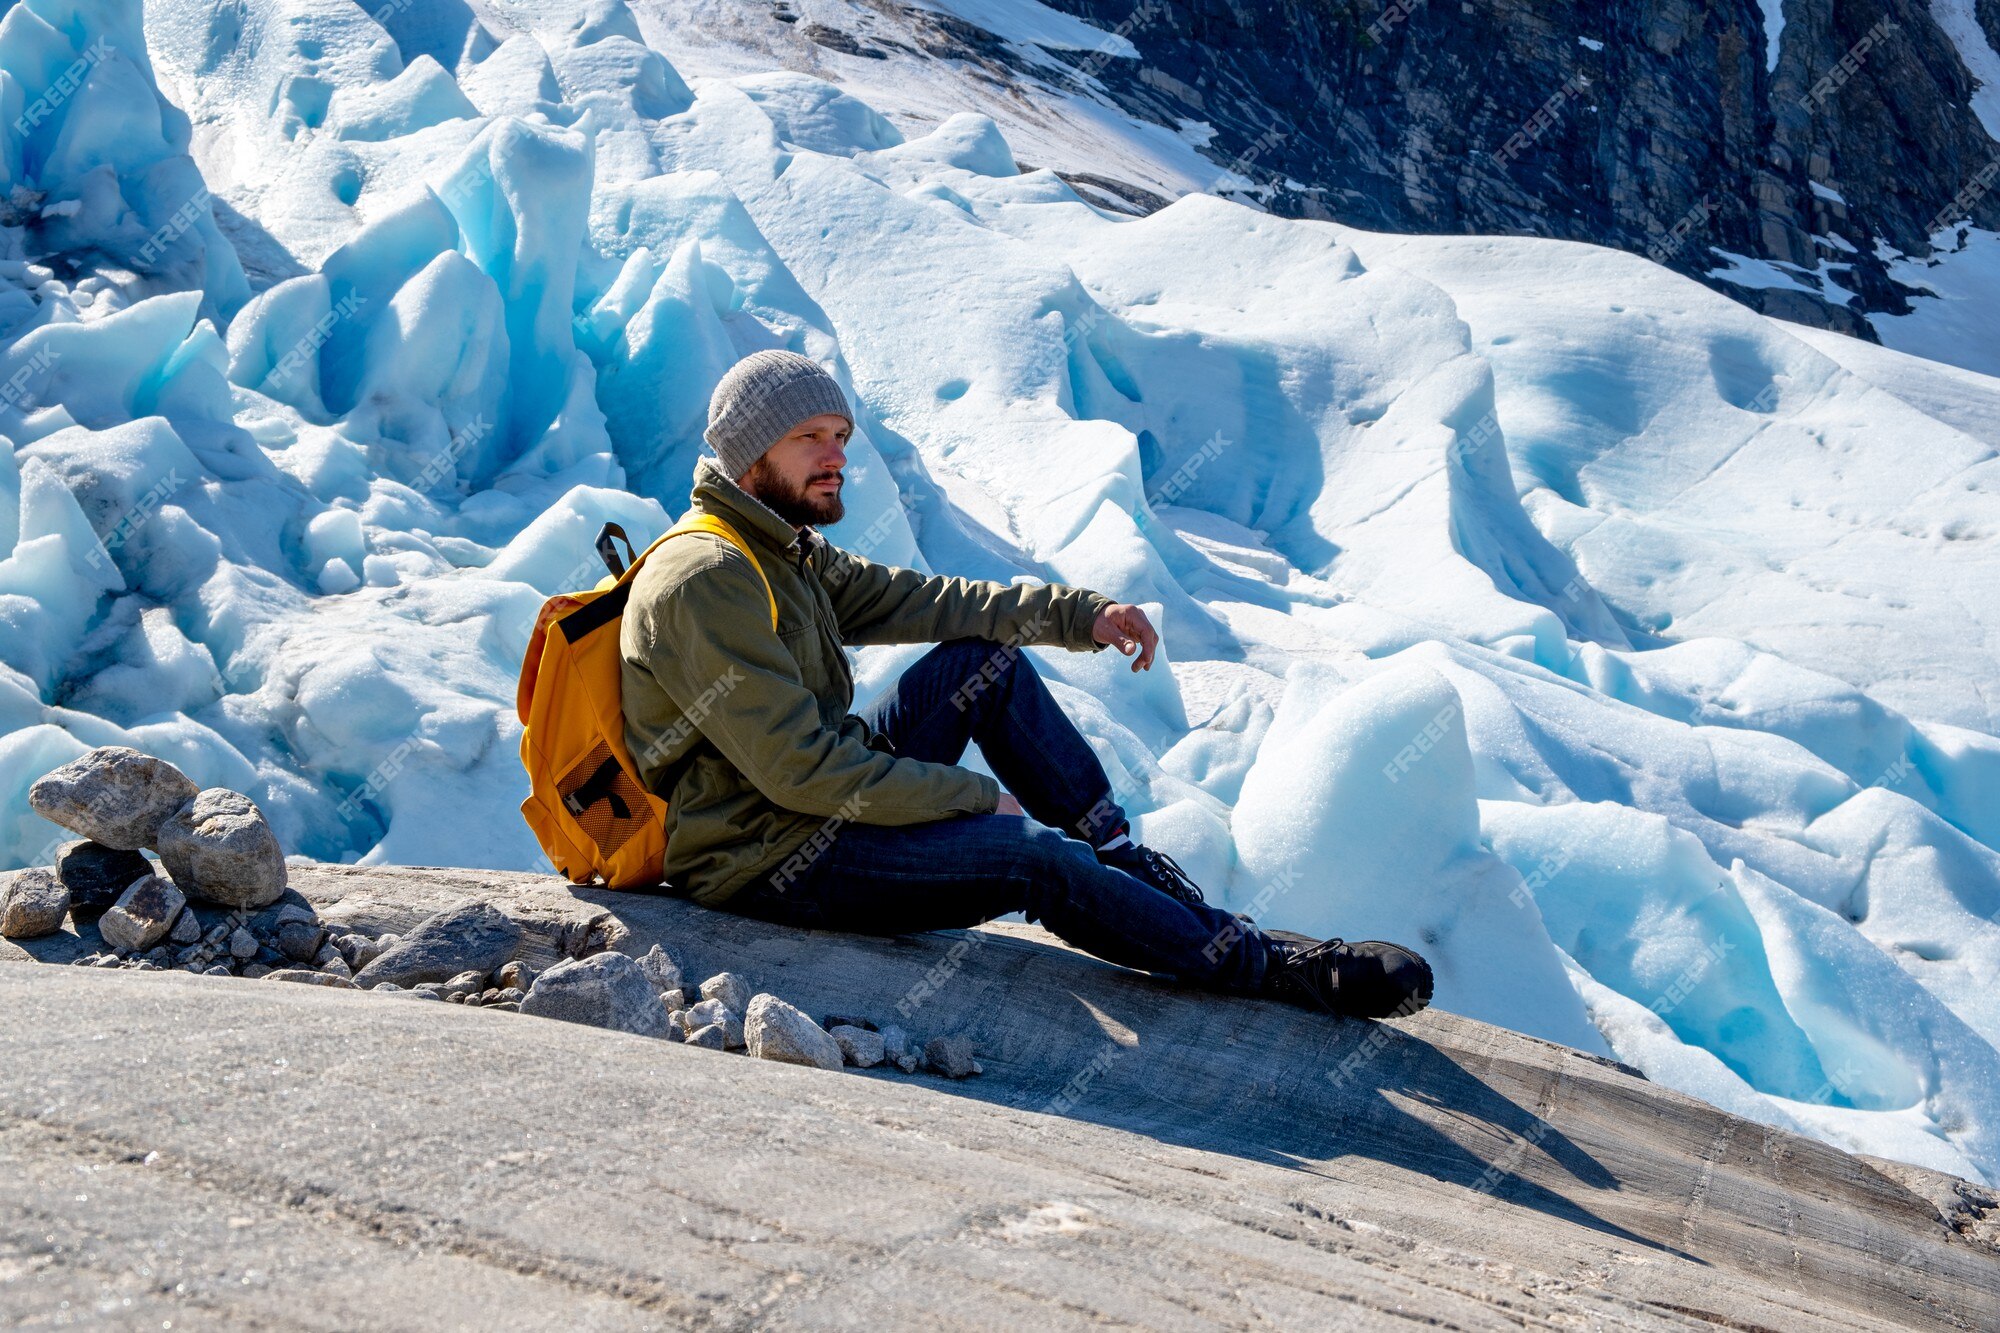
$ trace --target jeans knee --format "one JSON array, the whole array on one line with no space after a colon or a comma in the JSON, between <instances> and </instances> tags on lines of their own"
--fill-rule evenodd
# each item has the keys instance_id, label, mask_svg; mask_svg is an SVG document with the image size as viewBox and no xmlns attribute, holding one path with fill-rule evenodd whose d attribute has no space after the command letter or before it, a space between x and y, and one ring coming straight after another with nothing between
<instances>
[{"instance_id":1,"label":"jeans knee","mask_svg":"<svg viewBox=\"0 0 2000 1333\"><path fill-rule=\"evenodd\" d=\"M949 675L960 682L952 697L958 707L965 709L991 695L1002 694L1010 688L1017 673L1034 674L1034 668L1019 645L1000 643L986 638L965 638L950 641L939 648L940 664Z\"/></svg>"}]
</instances>

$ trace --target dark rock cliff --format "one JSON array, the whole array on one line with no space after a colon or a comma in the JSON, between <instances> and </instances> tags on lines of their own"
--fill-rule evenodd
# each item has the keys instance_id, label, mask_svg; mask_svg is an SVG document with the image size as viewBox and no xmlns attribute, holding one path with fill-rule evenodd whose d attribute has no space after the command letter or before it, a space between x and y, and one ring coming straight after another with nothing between
<instances>
[{"instance_id":1,"label":"dark rock cliff","mask_svg":"<svg viewBox=\"0 0 2000 1333\"><path fill-rule=\"evenodd\" d=\"M1164 124L1203 120L1216 131L1204 150L1273 210L1395 231L1527 234L1593 241L1643 253L1697 277L1725 264L1716 249L1777 262L1800 284L1824 294L1710 283L1772 314L1869 336L1865 313L1906 310L1904 292L1888 279L1876 242L1922 256L1940 220L2000 227L2000 194L1985 169L2000 153L1967 104L1977 84L1923 0L1788 0L1776 69L1768 67L1764 16L1757 0L1606 0L1560 5L1517 0L1045 0L1135 43L1143 61L1067 56L1126 110ZM1979 22L2000 46L2000 0L1976 0Z\"/></svg>"}]
</instances>

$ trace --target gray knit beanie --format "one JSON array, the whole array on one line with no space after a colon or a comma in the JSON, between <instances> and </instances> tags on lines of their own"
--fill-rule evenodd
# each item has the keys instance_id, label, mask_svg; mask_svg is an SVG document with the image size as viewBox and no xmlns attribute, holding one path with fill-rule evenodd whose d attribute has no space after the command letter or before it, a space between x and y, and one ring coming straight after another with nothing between
<instances>
[{"instance_id":1,"label":"gray knit beanie","mask_svg":"<svg viewBox=\"0 0 2000 1333\"><path fill-rule=\"evenodd\" d=\"M704 439L715 451L728 477L737 481L775 443L800 422L825 412L840 415L852 426L854 418L839 384L812 359L791 351L773 349L754 353L739 360L723 377L712 394Z\"/></svg>"}]
</instances>

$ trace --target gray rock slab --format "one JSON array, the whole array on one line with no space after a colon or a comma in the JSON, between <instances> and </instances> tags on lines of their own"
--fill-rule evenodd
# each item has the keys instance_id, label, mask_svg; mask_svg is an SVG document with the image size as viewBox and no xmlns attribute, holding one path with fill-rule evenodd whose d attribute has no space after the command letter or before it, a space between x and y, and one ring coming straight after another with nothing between
<instances>
[{"instance_id":1,"label":"gray rock slab","mask_svg":"<svg viewBox=\"0 0 2000 1333\"><path fill-rule=\"evenodd\" d=\"M546 876L409 868L309 866L292 877L331 922L380 934L477 898L526 923L520 956L545 968L581 939L637 954L665 940L696 977L730 969L763 979L809 1013L887 1013L954 948L961 964L906 1023L970 1038L987 1073L962 1082L711 1058L672 1044L481 1010L405 1005L313 986L218 985L182 974L29 965L79 956L74 934L0 947L0 1169L0 1250L36 1276L0 1285L0 1316L52 1322L55 1303L127 1298L118 1318L189 1325L405 1326L476 1318L570 1326L1339 1328L1993 1327L2000 1298L1991 1191L1932 1172L1880 1163L1734 1117L1578 1052L1432 1010L1396 1025L1335 1021L1271 1002L1189 994L1079 956L1027 925L886 940L782 929L662 897L572 889Z\"/></svg>"}]
</instances>

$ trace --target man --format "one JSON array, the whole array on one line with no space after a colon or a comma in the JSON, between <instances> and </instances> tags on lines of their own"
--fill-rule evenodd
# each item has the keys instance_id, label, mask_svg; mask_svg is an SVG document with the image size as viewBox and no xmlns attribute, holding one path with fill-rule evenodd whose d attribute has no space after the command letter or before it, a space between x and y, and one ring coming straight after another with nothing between
<instances>
[{"instance_id":1,"label":"man","mask_svg":"<svg viewBox=\"0 0 2000 1333\"><path fill-rule=\"evenodd\" d=\"M886 567L830 546L815 529L843 518L843 471L853 418L839 385L811 359L768 350L742 359L715 388L704 438L716 453L697 462L692 506L732 527L756 561L727 539L702 532L678 537L656 549L635 579L620 630L626 741L647 786L669 800L664 878L701 903L779 923L880 935L969 926L1017 911L1099 958L1214 989L1284 998L1345 1014L1379 1017L1416 1012L1431 999L1432 972L1419 956L1392 943L1289 942L1211 905L1171 858L1137 844L1094 753L1048 692L1022 645L1042 644L1093 652L1112 644L1149 670L1160 639L1142 609L1064 585L1007 586ZM855 716L847 645L939 642L862 716ZM957 765L974 742L1000 781Z\"/></svg>"}]
</instances>

